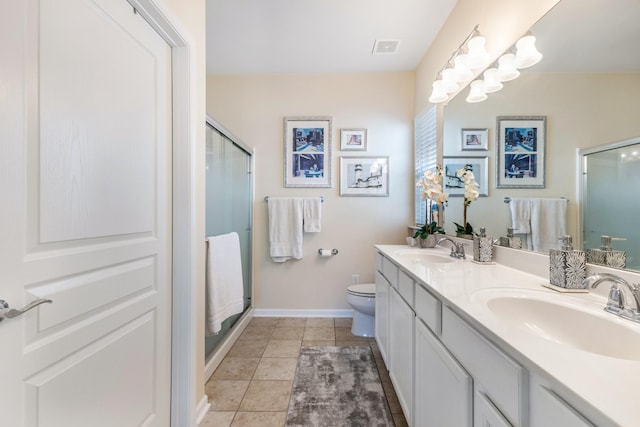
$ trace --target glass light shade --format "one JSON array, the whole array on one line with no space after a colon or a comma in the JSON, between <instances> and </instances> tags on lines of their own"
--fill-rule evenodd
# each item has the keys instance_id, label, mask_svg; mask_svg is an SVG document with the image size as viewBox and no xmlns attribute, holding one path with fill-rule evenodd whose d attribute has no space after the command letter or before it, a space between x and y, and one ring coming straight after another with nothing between
<instances>
[{"instance_id":1,"label":"glass light shade","mask_svg":"<svg viewBox=\"0 0 640 427\"><path fill-rule=\"evenodd\" d=\"M481 80L476 80L471 83L469 95L467 96L466 101L469 103L474 103L481 102L487 99L487 96L484 90L484 82Z\"/></svg>"},{"instance_id":2,"label":"glass light shade","mask_svg":"<svg viewBox=\"0 0 640 427\"><path fill-rule=\"evenodd\" d=\"M515 58L515 66L520 69L529 67L536 64L542 59L542 55L536 48L535 43L536 39L532 34L521 38L516 44L517 51Z\"/></svg>"},{"instance_id":3,"label":"glass light shade","mask_svg":"<svg viewBox=\"0 0 640 427\"><path fill-rule=\"evenodd\" d=\"M489 56L485 48L486 38L483 36L476 36L471 39L467 44L468 51L467 56L467 65L471 70L485 67L489 62Z\"/></svg>"},{"instance_id":4,"label":"glass light shade","mask_svg":"<svg viewBox=\"0 0 640 427\"><path fill-rule=\"evenodd\" d=\"M453 74L455 79L457 83L464 82L470 80L473 76L472 71L468 68L466 64L467 58L467 54L462 54L455 57L454 62L454 70Z\"/></svg>"},{"instance_id":5,"label":"glass light shade","mask_svg":"<svg viewBox=\"0 0 640 427\"><path fill-rule=\"evenodd\" d=\"M511 81L518 77L519 77L520 73L515 66L515 55L511 53L508 53L501 56L498 61L499 64L498 69L498 77L501 82Z\"/></svg>"},{"instance_id":6,"label":"glass light shade","mask_svg":"<svg viewBox=\"0 0 640 427\"><path fill-rule=\"evenodd\" d=\"M453 74L454 70L450 68L446 68L448 69L443 70L441 74L442 82L442 87L445 92L449 94L457 91L459 87L457 83Z\"/></svg>"},{"instance_id":7,"label":"glass light shade","mask_svg":"<svg viewBox=\"0 0 640 427\"><path fill-rule=\"evenodd\" d=\"M429 102L434 103L440 103L445 101L448 99L448 95L442 87L442 80L437 80L432 84L433 90L429 98Z\"/></svg>"},{"instance_id":8,"label":"glass light shade","mask_svg":"<svg viewBox=\"0 0 640 427\"><path fill-rule=\"evenodd\" d=\"M496 92L502 89L504 85L500 81L498 75L498 68L491 68L486 70L483 74L484 78L484 93L491 93Z\"/></svg>"}]
</instances>

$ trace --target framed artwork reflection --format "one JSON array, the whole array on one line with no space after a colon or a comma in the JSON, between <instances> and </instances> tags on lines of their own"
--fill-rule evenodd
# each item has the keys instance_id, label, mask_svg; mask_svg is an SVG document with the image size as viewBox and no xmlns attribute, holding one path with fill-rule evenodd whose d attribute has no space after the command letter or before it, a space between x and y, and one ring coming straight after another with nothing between
<instances>
[{"instance_id":1,"label":"framed artwork reflection","mask_svg":"<svg viewBox=\"0 0 640 427\"><path fill-rule=\"evenodd\" d=\"M473 172L474 178L478 184L478 191L480 196L488 196L488 157L443 157L443 191L448 192L450 197L464 196L465 191L464 184L461 179L457 176L457 171L467 167Z\"/></svg>"},{"instance_id":2,"label":"framed artwork reflection","mask_svg":"<svg viewBox=\"0 0 640 427\"><path fill-rule=\"evenodd\" d=\"M488 128L475 129L469 128L467 129L461 129L461 150L465 151L469 150L488 150Z\"/></svg>"},{"instance_id":3,"label":"framed artwork reflection","mask_svg":"<svg viewBox=\"0 0 640 427\"><path fill-rule=\"evenodd\" d=\"M284 187L331 187L331 147L332 117L284 117Z\"/></svg>"},{"instance_id":4,"label":"framed artwork reflection","mask_svg":"<svg viewBox=\"0 0 640 427\"><path fill-rule=\"evenodd\" d=\"M496 188L545 188L546 116L498 116L496 130L497 135L496 148Z\"/></svg>"}]
</instances>

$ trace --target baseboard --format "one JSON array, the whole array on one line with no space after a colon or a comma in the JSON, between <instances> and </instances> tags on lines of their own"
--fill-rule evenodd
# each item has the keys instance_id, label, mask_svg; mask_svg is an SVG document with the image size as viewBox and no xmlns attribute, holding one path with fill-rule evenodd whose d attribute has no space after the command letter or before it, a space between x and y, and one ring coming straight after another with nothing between
<instances>
[{"instance_id":1,"label":"baseboard","mask_svg":"<svg viewBox=\"0 0 640 427\"><path fill-rule=\"evenodd\" d=\"M252 317L254 317L254 309L250 307L243 315L229 332L223 340L216 348L205 364L205 369L204 374L206 383L210 379L216 369L222 361L233 345L248 325Z\"/></svg>"},{"instance_id":2,"label":"baseboard","mask_svg":"<svg viewBox=\"0 0 640 427\"><path fill-rule=\"evenodd\" d=\"M211 405L208 401L208 396L205 394L202 398L198 404L196 408L196 425L200 425L200 424L204 419Z\"/></svg>"},{"instance_id":3,"label":"baseboard","mask_svg":"<svg viewBox=\"0 0 640 427\"><path fill-rule=\"evenodd\" d=\"M314 309L254 309L254 317L324 317L345 318L349 318L353 317L353 310L349 309L334 310Z\"/></svg>"}]
</instances>

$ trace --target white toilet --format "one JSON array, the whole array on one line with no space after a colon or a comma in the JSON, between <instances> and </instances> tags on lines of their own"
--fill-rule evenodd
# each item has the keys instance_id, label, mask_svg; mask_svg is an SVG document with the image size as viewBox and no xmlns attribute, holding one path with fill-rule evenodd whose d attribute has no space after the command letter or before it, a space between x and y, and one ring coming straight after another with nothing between
<instances>
[{"instance_id":1,"label":"white toilet","mask_svg":"<svg viewBox=\"0 0 640 427\"><path fill-rule=\"evenodd\" d=\"M347 302L354 308L352 327L351 331L353 335L365 337L373 337L375 332L375 283L369 284L359 284L349 286L347 290Z\"/></svg>"}]
</instances>

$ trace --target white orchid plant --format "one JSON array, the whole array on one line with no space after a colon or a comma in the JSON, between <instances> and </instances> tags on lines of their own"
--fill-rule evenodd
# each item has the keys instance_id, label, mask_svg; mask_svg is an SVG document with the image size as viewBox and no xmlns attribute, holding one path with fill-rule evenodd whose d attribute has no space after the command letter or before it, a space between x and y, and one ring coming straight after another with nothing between
<instances>
[{"instance_id":1,"label":"white orchid plant","mask_svg":"<svg viewBox=\"0 0 640 427\"><path fill-rule=\"evenodd\" d=\"M456 232L458 235L465 234L473 234L473 228L467 221L467 207L480 196L478 190L479 186L469 165L466 165L464 168L457 170L457 177L463 182L465 187L464 200L463 222L464 226L454 223L456 226Z\"/></svg>"},{"instance_id":2,"label":"white orchid plant","mask_svg":"<svg viewBox=\"0 0 640 427\"><path fill-rule=\"evenodd\" d=\"M425 172L423 177L418 180L415 187L421 187L421 200L431 200L438 204L446 204L448 197L448 193L443 192L442 184L443 182L443 173L441 165L437 165L435 172L431 171ZM427 209L425 221L425 225L418 230L414 237L426 238L428 234L440 233L445 235L445 230L438 225L436 221L428 222L429 210Z\"/></svg>"}]
</instances>

